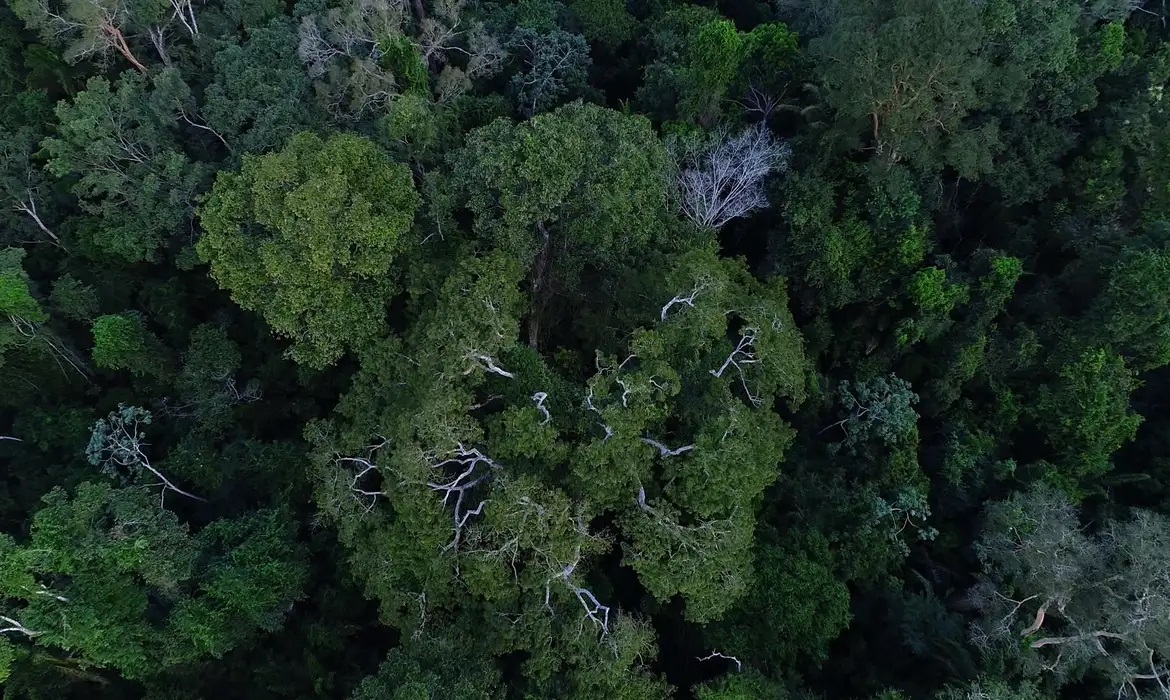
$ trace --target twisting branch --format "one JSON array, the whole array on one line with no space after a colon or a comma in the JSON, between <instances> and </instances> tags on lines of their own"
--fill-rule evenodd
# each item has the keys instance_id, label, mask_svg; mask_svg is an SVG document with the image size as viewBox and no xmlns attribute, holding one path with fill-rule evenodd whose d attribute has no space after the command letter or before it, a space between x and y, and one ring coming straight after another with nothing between
<instances>
[{"instance_id":1,"label":"twisting branch","mask_svg":"<svg viewBox=\"0 0 1170 700\"><path fill-rule=\"evenodd\" d=\"M672 449L657 441L648 437L643 437L642 441L646 444L657 449L662 457L671 457L680 455L695 449L695 444L684 445L678 448ZM643 496L644 499L644 491Z\"/></svg>"},{"instance_id":2,"label":"twisting branch","mask_svg":"<svg viewBox=\"0 0 1170 700\"><path fill-rule=\"evenodd\" d=\"M704 657L696 657L701 663L715 658L720 658L732 661L736 664L737 671L742 672L742 663L736 656L726 655L717 651L713 651L712 653Z\"/></svg>"},{"instance_id":3,"label":"twisting branch","mask_svg":"<svg viewBox=\"0 0 1170 700\"><path fill-rule=\"evenodd\" d=\"M660 321L666 321L669 312L675 305L684 305L693 309L696 297L706 288L706 283L700 282L686 295L677 295L665 304L662 308L660 314Z\"/></svg>"},{"instance_id":4,"label":"twisting branch","mask_svg":"<svg viewBox=\"0 0 1170 700\"><path fill-rule=\"evenodd\" d=\"M730 367L734 367L737 371L744 390L749 400L753 405L758 406L762 404L762 398L754 394L748 386L743 366L760 363L755 351L755 345L758 333L758 329L751 327L741 330L741 337L737 346L717 370L710 370L711 374L717 378L722 378L724 372Z\"/></svg>"},{"instance_id":5,"label":"twisting branch","mask_svg":"<svg viewBox=\"0 0 1170 700\"><path fill-rule=\"evenodd\" d=\"M545 605L549 612L554 613L551 604L551 587L554 582L561 581L574 595L580 603L585 611L582 621L588 620L601 630L601 636L605 637L608 633L610 607L603 605L591 591L572 582L572 577L582 558L579 543L575 550L574 559L546 581L545 600ZM582 518L578 517L576 522L578 533L588 539L589 534Z\"/></svg>"},{"instance_id":6,"label":"twisting branch","mask_svg":"<svg viewBox=\"0 0 1170 700\"><path fill-rule=\"evenodd\" d=\"M585 405L588 410L596 414L603 419L598 421L598 425L604 429L605 435L603 442L607 440L614 435L614 430L604 421L604 417L599 409L594 405L593 400L594 396L593 391L593 387L589 385L585 399Z\"/></svg>"},{"instance_id":7,"label":"twisting branch","mask_svg":"<svg viewBox=\"0 0 1170 700\"><path fill-rule=\"evenodd\" d=\"M482 510L487 501L483 500L473 508L468 508L465 503L467 493L477 486L489 480L499 465L475 448L466 448L460 443L452 455L438 460L430 468L438 473L443 474L453 467L458 472L446 481L428 481L427 486L433 491L443 493L443 504L447 505L454 495L453 522L453 540L444 547L444 551L457 550L462 539L464 528L472 516L482 514Z\"/></svg>"},{"instance_id":8,"label":"twisting branch","mask_svg":"<svg viewBox=\"0 0 1170 700\"><path fill-rule=\"evenodd\" d=\"M531 398L535 403L537 410L543 415L543 419L540 425L547 425L551 420L551 414L544 404L548 397L548 393L540 391L533 394Z\"/></svg>"},{"instance_id":9,"label":"twisting branch","mask_svg":"<svg viewBox=\"0 0 1170 700\"><path fill-rule=\"evenodd\" d=\"M364 512L368 513L374 508L379 497L387 495L382 489L375 490L362 486L369 475L380 476L377 466L372 460L374 453L387 443L371 448L371 458L349 457L338 456L335 460L335 464L341 469L343 464L351 464L357 466L349 476L348 488L353 498L364 507Z\"/></svg>"},{"instance_id":10,"label":"twisting branch","mask_svg":"<svg viewBox=\"0 0 1170 700\"><path fill-rule=\"evenodd\" d=\"M471 351L467 357L472 360L487 372L494 373L507 378L512 379L516 378L514 374L497 366L494 359L490 356L476 351ZM469 369L464 374L472 372L474 367Z\"/></svg>"}]
</instances>

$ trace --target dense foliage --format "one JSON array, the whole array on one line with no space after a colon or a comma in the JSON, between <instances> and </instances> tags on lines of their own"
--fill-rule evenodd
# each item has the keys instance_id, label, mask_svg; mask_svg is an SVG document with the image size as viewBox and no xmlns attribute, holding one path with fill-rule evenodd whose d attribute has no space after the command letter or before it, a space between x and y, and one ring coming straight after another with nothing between
<instances>
[{"instance_id":1,"label":"dense foliage","mask_svg":"<svg viewBox=\"0 0 1170 700\"><path fill-rule=\"evenodd\" d=\"M1054 700L1058 698L1170 698L1170 411L1161 399L1170 383L1170 10L1160 0L38 0L0 5L0 491L0 686L5 698L428 700Z\"/></svg>"}]
</instances>

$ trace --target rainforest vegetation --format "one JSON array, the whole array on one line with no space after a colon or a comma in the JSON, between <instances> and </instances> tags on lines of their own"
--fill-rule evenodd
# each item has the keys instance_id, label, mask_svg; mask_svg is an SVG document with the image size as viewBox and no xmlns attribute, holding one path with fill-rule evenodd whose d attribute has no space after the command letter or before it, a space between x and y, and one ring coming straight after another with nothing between
<instances>
[{"instance_id":1,"label":"rainforest vegetation","mask_svg":"<svg viewBox=\"0 0 1170 700\"><path fill-rule=\"evenodd\" d=\"M6 0L0 7L0 684L4 698L59 700L1018 700L1170 698L1170 9L1164 0L83 0Z\"/></svg>"}]
</instances>

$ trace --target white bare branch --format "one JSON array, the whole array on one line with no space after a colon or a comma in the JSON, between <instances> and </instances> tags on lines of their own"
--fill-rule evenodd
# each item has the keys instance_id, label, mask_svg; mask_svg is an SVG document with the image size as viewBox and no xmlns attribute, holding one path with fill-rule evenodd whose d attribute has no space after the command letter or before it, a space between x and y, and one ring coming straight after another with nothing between
<instances>
[{"instance_id":1,"label":"white bare branch","mask_svg":"<svg viewBox=\"0 0 1170 700\"><path fill-rule=\"evenodd\" d=\"M428 481L427 486L432 490L443 494L443 504L446 505L454 496L453 519L453 539L443 550L457 550L463 538L463 530L472 516L482 514L482 509L488 501L482 500L473 508L468 508L465 504L465 499L469 491L492 478L494 472L499 469L499 465L477 449L465 447L460 443L454 452L443 458L439 458L429 466L431 470L443 475L444 480Z\"/></svg>"},{"instance_id":2,"label":"white bare branch","mask_svg":"<svg viewBox=\"0 0 1170 700\"><path fill-rule=\"evenodd\" d=\"M122 476L126 473L147 472L159 480L155 485L163 487L160 494L160 504L165 502L165 496L168 490L198 502L207 502L205 498L193 494L179 487L152 465L144 450L149 446L143 427L151 422L151 413L140 408L122 406L96 425L87 452L89 461L111 475Z\"/></svg>"},{"instance_id":3,"label":"white bare branch","mask_svg":"<svg viewBox=\"0 0 1170 700\"><path fill-rule=\"evenodd\" d=\"M9 633L16 633L23 634L30 637L40 636L41 632L29 629L24 624L13 618L5 615L0 615L0 622L8 626L0 628L0 634Z\"/></svg>"},{"instance_id":4,"label":"white bare branch","mask_svg":"<svg viewBox=\"0 0 1170 700\"><path fill-rule=\"evenodd\" d=\"M732 661L736 664L737 671L742 672L742 663L736 656L726 655L717 651L713 651L712 653L704 657L697 657L695 658L701 662L710 660L714 658L720 658Z\"/></svg>"},{"instance_id":5,"label":"white bare branch","mask_svg":"<svg viewBox=\"0 0 1170 700\"><path fill-rule=\"evenodd\" d=\"M741 337L735 349L717 370L710 370L711 374L717 378L722 378L724 372L730 367L734 367L737 371L744 390L749 400L753 405L758 406L762 404L762 398L753 393L748 386L744 370L745 365L759 364L759 359L755 351L755 345L759 330L750 326L741 330Z\"/></svg>"},{"instance_id":6,"label":"white bare branch","mask_svg":"<svg viewBox=\"0 0 1170 700\"><path fill-rule=\"evenodd\" d=\"M665 304L662 308L660 314L660 321L666 321L669 312L675 305L684 305L691 308L695 306L695 300L700 293L705 289L706 285L704 282L699 282L695 286L688 294L681 294L677 295Z\"/></svg>"},{"instance_id":7,"label":"white bare branch","mask_svg":"<svg viewBox=\"0 0 1170 700\"><path fill-rule=\"evenodd\" d=\"M172 18L177 18L188 31L192 37L199 33L199 29L194 11L193 0L169 0L174 12Z\"/></svg>"},{"instance_id":8,"label":"white bare branch","mask_svg":"<svg viewBox=\"0 0 1170 700\"><path fill-rule=\"evenodd\" d=\"M765 119L769 118L781 103L782 99L779 95L760 89L754 84L749 87L749 91L743 103L744 108L750 113L758 113Z\"/></svg>"},{"instance_id":9,"label":"white bare branch","mask_svg":"<svg viewBox=\"0 0 1170 700\"><path fill-rule=\"evenodd\" d=\"M468 358L477 362L485 371L497 374L506 378L512 379L516 378L514 374L501 368L495 364L495 360L491 356L473 351L468 354Z\"/></svg>"},{"instance_id":10,"label":"white bare branch","mask_svg":"<svg viewBox=\"0 0 1170 700\"><path fill-rule=\"evenodd\" d=\"M533 394L531 398L535 403L537 409L543 415L543 419L540 425L547 425L551 420L551 414L545 406L544 404L548 397L548 393L541 391Z\"/></svg>"},{"instance_id":11,"label":"white bare branch","mask_svg":"<svg viewBox=\"0 0 1170 700\"><path fill-rule=\"evenodd\" d=\"M55 245L65 249L57 235L44 223L39 214L33 191L27 189L25 198L18 201L13 207L15 211L22 213L29 217L40 230L52 239Z\"/></svg>"},{"instance_id":12,"label":"white bare branch","mask_svg":"<svg viewBox=\"0 0 1170 700\"><path fill-rule=\"evenodd\" d=\"M581 604L585 612L582 621L588 620L600 629L600 633L603 638L609 631L609 617L611 608L602 604L592 592L586 588L577 585L571 580L581 558L580 544L575 549L574 559L546 581L545 592L545 605L551 614L553 610L550 599L552 584L557 581L563 582ZM582 518L577 517L577 530L585 539L590 536Z\"/></svg>"},{"instance_id":13,"label":"white bare branch","mask_svg":"<svg viewBox=\"0 0 1170 700\"><path fill-rule=\"evenodd\" d=\"M695 449L695 444L684 445L678 448L672 449L657 441L648 437L643 437L642 441L646 444L657 449L662 457L671 457L680 455Z\"/></svg>"},{"instance_id":14,"label":"white bare branch","mask_svg":"<svg viewBox=\"0 0 1170 700\"><path fill-rule=\"evenodd\" d=\"M718 145L702 154L690 157L678 178L684 214L700 227L719 229L732 219L743 217L769 205L764 188L764 179L773 172L787 172L792 151L786 143L775 140L765 125L755 124L733 139L722 136Z\"/></svg>"}]
</instances>

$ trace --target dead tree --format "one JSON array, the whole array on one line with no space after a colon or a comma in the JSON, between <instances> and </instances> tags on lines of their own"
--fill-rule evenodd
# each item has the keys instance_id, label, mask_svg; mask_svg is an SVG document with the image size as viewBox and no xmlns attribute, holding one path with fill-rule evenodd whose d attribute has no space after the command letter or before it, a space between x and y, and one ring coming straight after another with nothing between
<instances>
[{"instance_id":1,"label":"dead tree","mask_svg":"<svg viewBox=\"0 0 1170 700\"><path fill-rule=\"evenodd\" d=\"M765 179L774 172L784 172L788 169L791 150L788 145L775 139L763 124L755 124L736 137L720 136L717 144L704 152L687 156L678 180L684 214L697 225L704 228L719 229L732 219L743 217L768 206L764 185Z\"/></svg>"}]
</instances>

